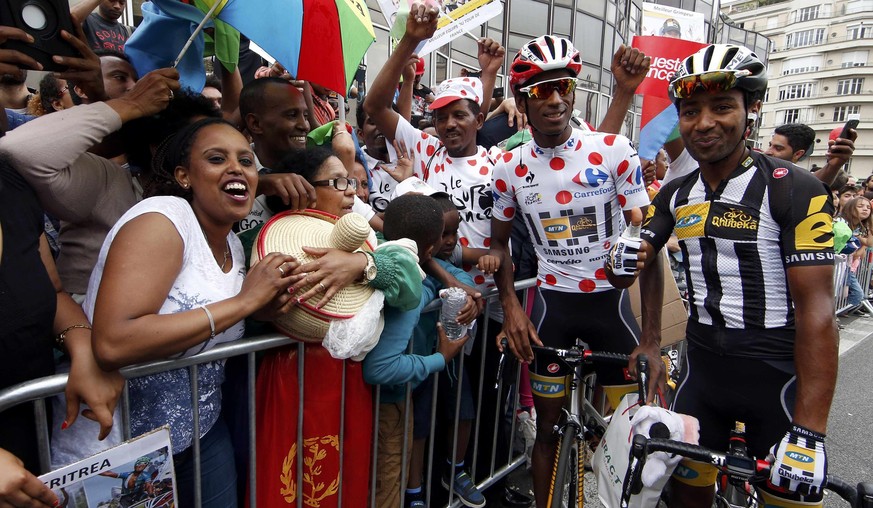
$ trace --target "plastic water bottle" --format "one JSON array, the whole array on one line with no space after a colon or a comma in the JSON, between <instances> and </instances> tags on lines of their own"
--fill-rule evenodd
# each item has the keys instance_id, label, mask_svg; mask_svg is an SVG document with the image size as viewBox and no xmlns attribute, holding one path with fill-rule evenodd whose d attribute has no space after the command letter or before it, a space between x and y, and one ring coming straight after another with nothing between
<instances>
[{"instance_id":1,"label":"plastic water bottle","mask_svg":"<svg viewBox=\"0 0 873 508\"><path fill-rule=\"evenodd\" d=\"M457 340L465 336L468 327L457 322L457 315L466 303L466 293L462 288L452 287L440 291L439 294L442 301L442 305L440 315L440 321L449 340Z\"/></svg>"}]
</instances>

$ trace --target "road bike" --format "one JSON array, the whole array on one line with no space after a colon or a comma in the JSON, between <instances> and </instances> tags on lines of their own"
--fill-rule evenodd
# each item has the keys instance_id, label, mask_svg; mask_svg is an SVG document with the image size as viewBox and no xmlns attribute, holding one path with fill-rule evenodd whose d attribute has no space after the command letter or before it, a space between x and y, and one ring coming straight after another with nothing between
<instances>
[{"instance_id":1,"label":"road bike","mask_svg":"<svg viewBox=\"0 0 873 508\"><path fill-rule=\"evenodd\" d=\"M558 436L557 451L551 479L547 504L550 508L560 508L581 507L584 499L584 477L585 443L590 442L598 443L604 434L609 421L593 405L593 383L584 382L585 374L582 368L593 364L611 364L624 367L628 365L629 355L610 352L601 352L585 349L583 345L579 344L569 349L563 349L531 345L534 354L552 354L563 367L569 367L573 373L570 379L562 417L553 429ZM646 355L637 355L637 363L639 400L646 401L648 381L648 360ZM500 357L498 379L501 374L506 354ZM507 351L507 343L504 338L503 347ZM580 392L580 387L584 387L584 391Z\"/></svg>"}]
</instances>

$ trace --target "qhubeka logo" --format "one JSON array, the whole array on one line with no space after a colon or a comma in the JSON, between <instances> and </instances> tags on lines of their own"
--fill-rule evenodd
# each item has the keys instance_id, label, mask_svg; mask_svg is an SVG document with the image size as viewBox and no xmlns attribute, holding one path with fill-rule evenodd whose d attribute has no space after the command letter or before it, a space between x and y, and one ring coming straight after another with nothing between
<instances>
[{"instance_id":1,"label":"qhubeka logo","mask_svg":"<svg viewBox=\"0 0 873 508\"><path fill-rule=\"evenodd\" d=\"M757 216L753 216L752 212L736 207L731 206L724 210L717 202L712 209L712 211L709 221L710 230L707 231L708 236L712 236L722 238L741 241L756 241L759 222Z\"/></svg>"}]
</instances>

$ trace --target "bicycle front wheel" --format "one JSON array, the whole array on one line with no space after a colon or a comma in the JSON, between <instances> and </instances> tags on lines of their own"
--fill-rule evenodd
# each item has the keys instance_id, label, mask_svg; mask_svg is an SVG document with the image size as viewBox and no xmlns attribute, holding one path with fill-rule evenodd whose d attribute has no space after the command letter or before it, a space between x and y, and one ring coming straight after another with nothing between
<instances>
[{"instance_id":1,"label":"bicycle front wheel","mask_svg":"<svg viewBox=\"0 0 873 508\"><path fill-rule=\"evenodd\" d=\"M548 504L549 508L581 508L583 503L583 472L580 442L572 428L568 427L560 441L553 474L550 497Z\"/></svg>"}]
</instances>

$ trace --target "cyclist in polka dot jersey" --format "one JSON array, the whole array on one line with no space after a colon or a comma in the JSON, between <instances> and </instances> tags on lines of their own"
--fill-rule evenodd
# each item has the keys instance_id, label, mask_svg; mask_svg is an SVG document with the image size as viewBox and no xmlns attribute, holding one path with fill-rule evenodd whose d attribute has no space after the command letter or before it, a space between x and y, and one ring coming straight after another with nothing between
<instances>
[{"instance_id":1,"label":"cyclist in polka dot jersey","mask_svg":"<svg viewBox=\"0 0 873 508\"><path fill-rule=\"evenodd\" d=\"M634 208L645 208L649 203L636 150L624 136L575 129L569 123L574 107L576 78L582 66L580 54L567 39L545 35L523 46L510 67L510 83L520 111L527 114L533 140L499 157L493 173L492 252L503 260L495 278L504 314L504 325L497 342L506 336L511 350L521 361L530 362L531 385L537 414L537 436L532 455L532 474L537 507L545 507L557 440L553 427L558 421L567 391L565 384L570 370L548 355L531 353L530 342L569 349L579 337L593 349L631 354L638 344L639 330L632 313L626 291L615 289L606 279L603 262ZM537 288L530 319L525 314L514 292L508 244L515 214L521 214L538 259ZM597 369L598 380L615 408L621 395L635 387L617 368Z\"/></svg>"},{"instance_id":2,"label":"cyclist in polka dot jersey","mask_svg":"<svg viewBox=\"0 0 873 508\"><path fill-rule=\"evenodd\" d=\"M397 157L411 156L414 160L413 174L438 191L449 193L460 213L459 242L462 246L483 249L490 248L491 209L493 200L491 175L494 157L502 153L496 147L490 151L476 144L476 132L483 125L497 73L502 64L505 50L496 42L488 38L478 41L478 59L483 79L468 77L447 79L435 91L435 100L429 105L439 137L431 136L415 128L391 108L391 100L402 70L418 44L432 36L436 26L436 17L419 20L410 14L405 34L372 84L364 106L366 112L389 142L400 141L410 150L407 154L399 153ZM471 277L481 293L494 286L492 276L487 276L473 265L466 264L462 267Z\"/></svg>"}]
</instances>

